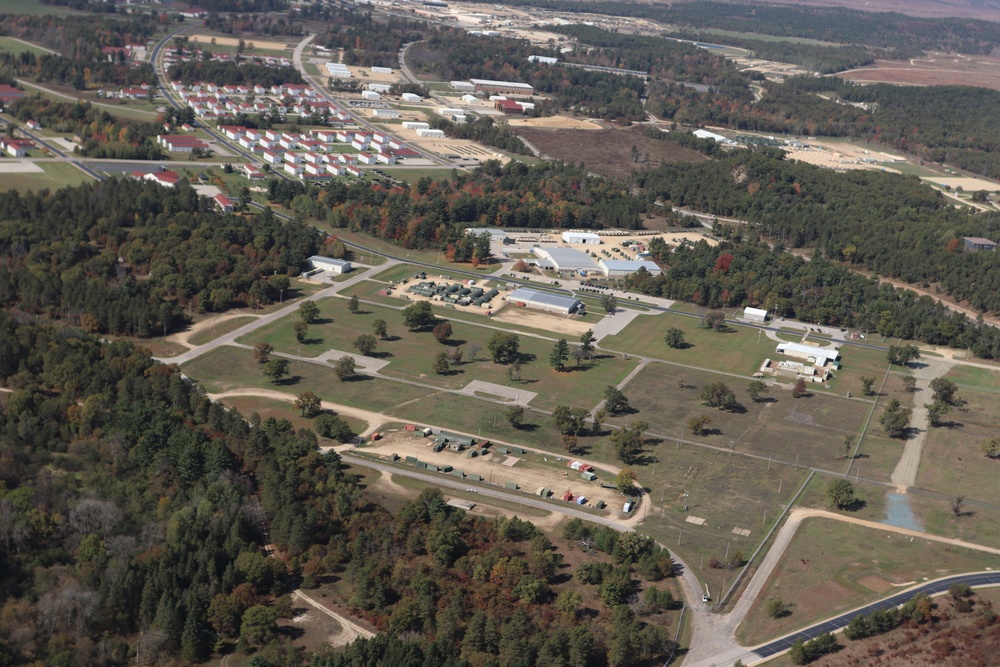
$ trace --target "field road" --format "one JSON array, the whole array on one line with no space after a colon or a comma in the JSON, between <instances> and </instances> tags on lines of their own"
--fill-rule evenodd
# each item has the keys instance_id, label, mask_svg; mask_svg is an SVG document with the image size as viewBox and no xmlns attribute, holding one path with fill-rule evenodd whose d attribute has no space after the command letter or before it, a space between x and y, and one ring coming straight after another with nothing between
<instances>
[{"instance_id":1,"label":"field road","mask_svg":"<svg viewBox=\"0 0 1000 667\"><path fill-rule=\"evenodd\" d=\"M334 646L343 646L358 638L368 638L375 637L374 633L362 627L349 617L332 610L304 593L299 589L292 592L292 597L300 599L321 612L337 621L342 627L341 633L327 642Z\"/></svg>"},{"instance_id":2,"label":"field road","mask_svg":"<svg viewBox=\"0 0 1000 667\"><path fill-rule=\"evenodd\" d=\"M181 365L222 346L232 344L239 338L297 311L301 300L296 300L281 308L239 328L232 332L221 336L203 345L198 346L173 357L160 357L155 359L163 363ZM363 272L354 277L343 282L337 283L309 297L310 300L317 301L321 299L336 296L339 291L356 283L368 279L368 272ZM378 268L383 270L391 267L398 263L390 258Z\"/></svg>"},{"instance_id":3,"label":"field road","mask_svg":"<svg viewBox=\"0 0 1000 667\"><path fill-rule=\"evenodd\" d=\"M346 416L356 418L365 421L369 426L362 432L358 434L363 437L378 430L382 423L390 419L387 415L334 403L329 401L321 401L322 408L329 410L340 416ZM246 396L272 399L290 403L295 401L296 397L290 394L274 390L261 389L248 387L215 394L206 394L210 400L217 401L227 398Z\"/></svg>"},{"instance_id":4,"label":"field road","mask_svg":"<svg viewBox=\"0 0 1000 667\"><path fill-rule=\"evenodd\" d=\"M852 524L876 530L1000 555L1000 550L951 538L947 538L847 516L824 510L797 508L791 511L787 520L777 533L773 544L768 550L756 572L730 613L716 618L724 619L716 631L725 637L732 639L735 633L773 573L786 549L803 521L808 518L823 518ZM789 648L798 637L810 638L822 633L834 631L846 626L854 616L876 609L883 609L904 602L930 584L923 584L891 597L877 601L792 634L786 637L752 649L739 647L733 639L729 649L708 659L685 660L685 667L710 667L714 665L729 665L740 659L749 664L758 659L771 656ZM948 586L955 582L955 578L975 575L958 575L944 579L949 582L937 591L947 590ZM1000 573L991 573L994 581L981 583L1000 584ZM890 605L886 602L900 597L900 601Z\"/></svg>"},{"instance_id":5,"label":"field road","mask_svg":"<svg viewBox=\"0 0 1000 667\"><path fill-rule=\"evenodd\" d=\"M930 382L936 378L945 375L952 365L946 361L940 361L930 358L923 358L907 365L913 370L913 375L916 380L915 390L913 395L912 415L909 430L912 435L906 440L903 452L891 476L891 481L903 488L915 485L921 458L922 448L929 429L929 417L926 405L929 401Z\"/></svg>"}]
</instances>

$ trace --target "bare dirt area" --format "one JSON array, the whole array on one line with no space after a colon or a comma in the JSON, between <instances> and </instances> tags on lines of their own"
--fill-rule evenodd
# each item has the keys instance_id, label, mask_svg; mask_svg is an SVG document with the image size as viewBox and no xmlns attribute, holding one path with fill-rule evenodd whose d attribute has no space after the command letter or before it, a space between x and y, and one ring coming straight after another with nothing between
<instances>
[{"instance_id":1,"label":"bare dirt area","mask_svg":"<svg viewBox=\"0 0 1000 667\"><path fill-rule=\"evenodd\" d=\"M190 36L190 42L212 43L213 38L216 45L225 46L238 46L241 40L237 38L232 38L199 34ZM277 50L284 50L288 47L288 43L255 39L243 39L248 46L252 42L254 47L258 49Z\"/></svg>"},{"instance_id":2,"label":"bare dirt area","mask_svg":"<svg viewBox=\"0 0 1000 667\"><path fill-rule=\"evenodd\" d=\"M877 61L873 66L842 72L836 76L852 81L873 83L878 82L906 85L924 86L931 85L966 85L1000 90L1000 55L970 56L956 54L931 52L925 58L917 58L906 61Z\"/></svg>"},{"instance_id":3,"label":"bare dirt area","mask_svg":"<svg viewBox=\"0 0 1000 667\"><path fill-rule=\"evenodd\" d=\"M535 128L558 129L600 130L605 128L602 125L594 121L586 119L578 119L565 116L557 115L552 116L533 118L512 118L508 119L508 125L512 128Z\"/></svg>"},{"instance_id":4,"label":"bare dirt area","mask_svg":"<svg viewBox=\"0 0 1000 667\"><path fill-rule=\"evenodd\" d=\"M665 163L678 162L699 162L707 159L695 150L680 146L668 140L657 140L644 136L640 129L606 129L589 131L582 133L574 129L549 129L534 127L513 127L516 133L524 137L546 155L574 163L582 163L590 170L607 177L620 179L625 178L633 171L643 171L655 168ZM638 154L639 162L635 162L634 145Z\"/></svg>"},{"instance_id":5,"label":"bare dirt area","mask_svg":"<svg viewBox=\"0 0 1000 667\"><path fill-rule=\"evenodd\" d=\"M955 17L974 18L993 21L1000 21L1000 10L990 7L984 7L964 2L940 2L935 0L775 0L774 4L786 4L807 7L840 7L869 12L897 12L908 16L932 18Z\"/></svg>"},{"instance_id":6,"label":"bare dirt area","mask_svg":"<svg viewBox=\"0 0 1000 667\"><path fill-rule=\"evenodd\" d=\"M351 72L354 78L360 82L385 83L391 84L406 81L398 69L393 69L391 73L383 73L373 72L371 67L365 67L349 66L348 68Z\"/></svg>"},{"instance_id":7,"label":"bare dirt area","mask_svg":"<svg viewBox=\"0 0 1000 667\"><path fill-rule=\"evenodd\" d=\"M551 454L531 452L509 456L497 451L485 456L470 458L467 452L455 452L446 448L440 452L433 452L434 439L403 431L388 431L382 439L363 446L366 452L388 458L394 453L402 458L410 456L439 467L452 466L454 470L460 470L467 475L474 474L482 476L484 481L503 488L509 482L516 483L522 491L533 495L541 486L552 490L552 498L560 498L568 491L575 497L582 495L586 497L585 507L593 508L598 500L602 500L613 510L620 510L622 502L620 494L614 489L603 489L599 484L614 482L609 473L605 473L599 480L587 481L581 478L580 473L567 467L567 463L574 459ZM449 474L440 473L443 479L458 479ZM513 465L504 465L512 457L518 459Z\"/></svg>"},{"instance_id":8,"label":"bare dirt area","mask_svg":"<svg viewBox=\"0 0 1000 667\"><path fill-rule=\"evenodd\" d=\"M521 308L508 303L498 311L494 311L493 316L494 320L511 324L554 332L577 338L593 326L593 324L570 317L564 317L554 314L549 314L526 308Z\"/></svg>"}]
</instances>

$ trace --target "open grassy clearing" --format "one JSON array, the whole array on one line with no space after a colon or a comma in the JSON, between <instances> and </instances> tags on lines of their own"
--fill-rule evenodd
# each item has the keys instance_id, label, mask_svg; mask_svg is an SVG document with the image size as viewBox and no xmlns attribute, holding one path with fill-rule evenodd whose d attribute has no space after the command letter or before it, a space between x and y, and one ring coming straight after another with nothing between
<instances>
[{"instance_id":1,"label":"open grassy clearing","mask_svg":"<svg viewBox=\"0 0 1000 667\"><path fill-rule=\"evenodd\" d=\"M851 479L855 492L855 497L861 501L857 508L851 511L840 511L830 505L826 494L829 484L837 478L829 475L818 474L814 476L796 502L797 507L817 508L835 512L851 517L876 522L883 522L886 518L887 494L894 490L880 484Z\"/></svg>"},{"instance_id":2,"label":"open grassy clearing","mask_svg":"<svg viewBox=\"0 0 1000 667\"><path fill-rule=\"evenodd\" d=\"M982 570L996 565L996 556L945 544L820 518L805 519L736 635L737 640L744 645L753 645L877 599L890 592L903 588L903 584L964 572ZM768 598L779 598L790 604L790 614L781 619L770 619L761 608Z\"/></svg>"},{"instance_id":3,"label":"open grassy clearing","mask_svg":"<svg viewBox=\"0 0 1000 667\"><path fill-rule=\"evenodd\" d=\"M64 6L50 5L44 4L36 0L0 0L0 14L5 13L10 14L34 16L40 16L49 15L62 17L67 16L91 15L86 12L77 11Z\"/></svg>"},{"instance_id":4,"label":"open grassy clearing","mask_svg":"<svg viewBox=\"0 0 1000 667\"><path fill-rule=\"evenodd\" d=\"M273 417L278 420L285 419L292 423L296 429L307 428L315 432L314 419L302 417L300 412L290 403L270 398L251 396L235 396L222 399L222 403L239 411L244 417L249 418L254 412L258 413L263 420ZM363 420L340 414L341 419L347 423L356 434L365 430L369 425ZM339 442L321 437L317 434L321 447L339 445Z\"/></svg>"},{"instance_id":5,"label":"open grassy clearing","mask_svg":"<svg viewBox=\"0 0 1000 667\"><path fill-rule=\"evenodd\" d=\"M231 332L257 319L256 317L250 316L241 316L213 324L212 328L207 328L192 335L187 341L193 345L203 345L221 336Z\"/></svg>"},{"instance_id":6,"label":"open grassy clearing","mask_svg":"<svg viewBox=\"0 0 1000 667\"><path fill-rule=\"evenodd\" d=\"M930 427L925 441L916 485L921 488L949 495L961 494L973 499L991 503L1000 503L1000 485L997 480L1000 475L1000 462L986 457L981 449L981 443L1000 434L1000 416L997 412L997 395L964 387L959 390L958 396L966 402L962 407L955 409L944 417L946 426Z\"/></svg>"},{"instance_id":7,"label":"open grassy clearing","mask_svg":"<svg viewBox=\"0 0 1000 667\"><path fill-rule=\"evenodd\" d=\"M36 56L40 56L48 54L50 52L26 42L10 37L0 37L0 51L7 52L17 55L26 52L34 54ZM0 2L0 12L2 10L6 2Z\"/></svg>"},{"instance_id":8,"label":"open grassy clearing","mask_svg":"<svg viewBox=\"0 0 1000 667\"><path fill-rule=\"evenodd\" d=\"M3 173L0 177L0 189L5 190L13 189L22 192L31 190L38 191L46 188L53 190L69 186L74 186L92 180L89 176L71 164L59 162L36 163L44 170L40 173Z\"/></svg>"},{"instance_id":9,"label":"open grassy clearing","mask_svg":"<svg viewBox=\"0 0 1000 667\"><path fill-rule=\"evenodd\" d=\"M418 399L429 392L424 388L363 376L355 380L339 381L331 370L316 364L292 361L289 366L290 376L282 384L273 384L264 376L260 366L253 360L251 351L228 346L217 349L182 366L184 374L198 381L212 394L247 387L254 387L287 392L293 396L308 390L315 392L321 399L354 407L376 411L394 412L393 408L403 402Z\"/></svg>"},{"instance_id":10,"label":"open grassy clearing","mask_svg":"<svg viewBox=\"0 0 1000 667\"><path fill-rule=\"evenodd\" d=\"M667 441L647 449L644 465L633 466L641 483L650 489L650 497L655 506L640 526L640 530L649 534L671 549L676 550L702 581L708 583L713 596L718 597L738 573L737 569L714 569L709 566L712 557L721 562L740 551L748 558L773 525L783 508L792 498L808 475L807 471L787 466L772 465L769 470L767 463L687 445L677 448L674 443ZM688 516L706 519L702 526L687 521ZM734 533L736 528L750 531L749 537ZM650 461L654 456L658 461L654 473ZM637 511L645 515L646 509L641 503Z\"/></svg>"},{"instance_id":11,"label":"open grassy clearing","mask_svg":"<svg viewBox=\"0 0 1000 667\"><path fill-rule=\"evenodd\" d=\"M709 369L749 375L758 370L765 358L774 357L775 342L756 330L747 327L731 326L725 333L702 328L698 319L668 313L664 313L656 316L638 317L619 334L603 338L600 345L606 349L646 356ZM667 329L675 327L684 331L687 347L683 349L670 348L663 339Z\"/></svg>"},{"instance_id":12,"label":"open grassy clearing","mask_svg":"<svg viewBox=\"0 0 1000 667\"><path fill-rule=\"evenodd\" d=\"M971 366L955 365L949 371L945 377L953 381L961 387L967 387L1000 392L1000 369L995 370Z\"/></svg>"},{"instance_id":13,"label":"open grassy clearing","mask_svg":"<svg viewBox=\"0 0 1000 667\"><path fill-rule=\"evenodd\" d=\"M486 345L496 331L452 320L453 332L448 345L439 344L429 331L411 332L406 329L401 311L366 304L359 314L350 314L346 299L332 298L319 301L321 323L310 325L305 344L295 341L292 325L299 317L294 314L260 329L240 341L250 345L263 341L271 343L277 351L315 357L331 348L354 352L353 342L359 334L371 333L374 319L385 319L391 340L381 341L372 356L391 362L379 372L384 375L419 381L446 389L458 389L475 380L519 387L539 394L532 405L550 409L561 404L590 407L599 402L605 386L619 382L634 368L636 362L605 355L560 373L550 367L548 357L553 345L550 341L522 336L520 346L523 363L520 380L512 382L507 378L507 366L488 361ZM432 371L432 361L441 351L477 343L482 348L474 362L467 354L464 362L445 375L438 375Z\"/></svg>"},{"instance_id":14,"label":"open grassy clearing","mask_svg":"<svg viewBox=\"0 0 1000 667\"><path fill-rule=\"evenodd\" d=\"M766 402L754 403L746 391L749 381L700 370L653 362L631 380L624 390L636 412L627 416L629 420L639 419L649 423L651 431L672 438L694 439L717 447L731 447L735 450L818 468L840 470L844 465L845 438L850 437L855 441L871 404L866 401L816 393L796 399L786 390L772 386ZM746 409L742 412L727 412L703 405L697 396L704 386L720 381L727 385ZM695 438L688 427L690 419L706 414L712 420L707 435ZM869 471L876 478L888 477L895 462L880 456L877 460L882 468ZM617 417L610 422L623 426L626 417Z\"/></svg>"}]
</instances>

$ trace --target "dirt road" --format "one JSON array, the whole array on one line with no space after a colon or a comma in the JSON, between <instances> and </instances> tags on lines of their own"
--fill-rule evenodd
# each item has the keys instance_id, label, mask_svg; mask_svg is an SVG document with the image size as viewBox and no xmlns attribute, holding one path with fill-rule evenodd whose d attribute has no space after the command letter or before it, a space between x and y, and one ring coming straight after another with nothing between
<instances>
[{"instance_id":1,"label":"dirt road","mask_svg":"<svg viewBox=\"0 0 1000 667\"><path fill-rule=\"evenodd\" d=\"M292 598L297 598L337 621L342 627L341 633L330 637L327 642L334 646L343 646L359 638L368 638L375 637L374 633L362 627L349 617L338 613L310 597L299 589L292 593Z\"/></svg>"},{"instance_id":2,"label":"dirt road","mask_svg":"<svg viewBox=\"0 0 1000 667\"><path fill-rule=\"evenodd\" d=\"M353 417L365 421L369 426L359 435L366 436L378 429L388 418L382 414L338 404L328 401L321 401L322 407L339 415ZM291 403L295 401L295 396L280 391L252 388L242 388L216 394L207 394L208 398L214 401L220 401L225 398L247 396L267 398Z\"/></svg>"}]
</instances>

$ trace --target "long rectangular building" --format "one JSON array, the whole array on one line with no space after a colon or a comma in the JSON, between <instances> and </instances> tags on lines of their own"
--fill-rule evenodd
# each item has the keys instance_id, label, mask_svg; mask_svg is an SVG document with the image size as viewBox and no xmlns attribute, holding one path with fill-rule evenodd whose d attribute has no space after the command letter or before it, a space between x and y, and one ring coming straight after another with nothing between
<instances>
[{"instance_id":1,"label":"long rectangular building","mask_svg":"<svg viewBox=\"0 0 1000 667\"><path fill-rule=\"evenodd\" d=\"M511 292L507 297L507 301L516 305L521 305L539 310L561 314L568 315L584 310L584 303L571 295L563 295L522 287Z\"/></svg>"},{"instance_id":2,"label":"long rectangular building","mask_svg":"<svg viewBox=\"0 0 1000 667\"><path fill-rule=\"evenodd\" d=\"M470 79L469 81L477 92L503 93L529 96L533 94L533 86L525 83L500 81L480 79Z\"/></svg>"}]
</instances>

